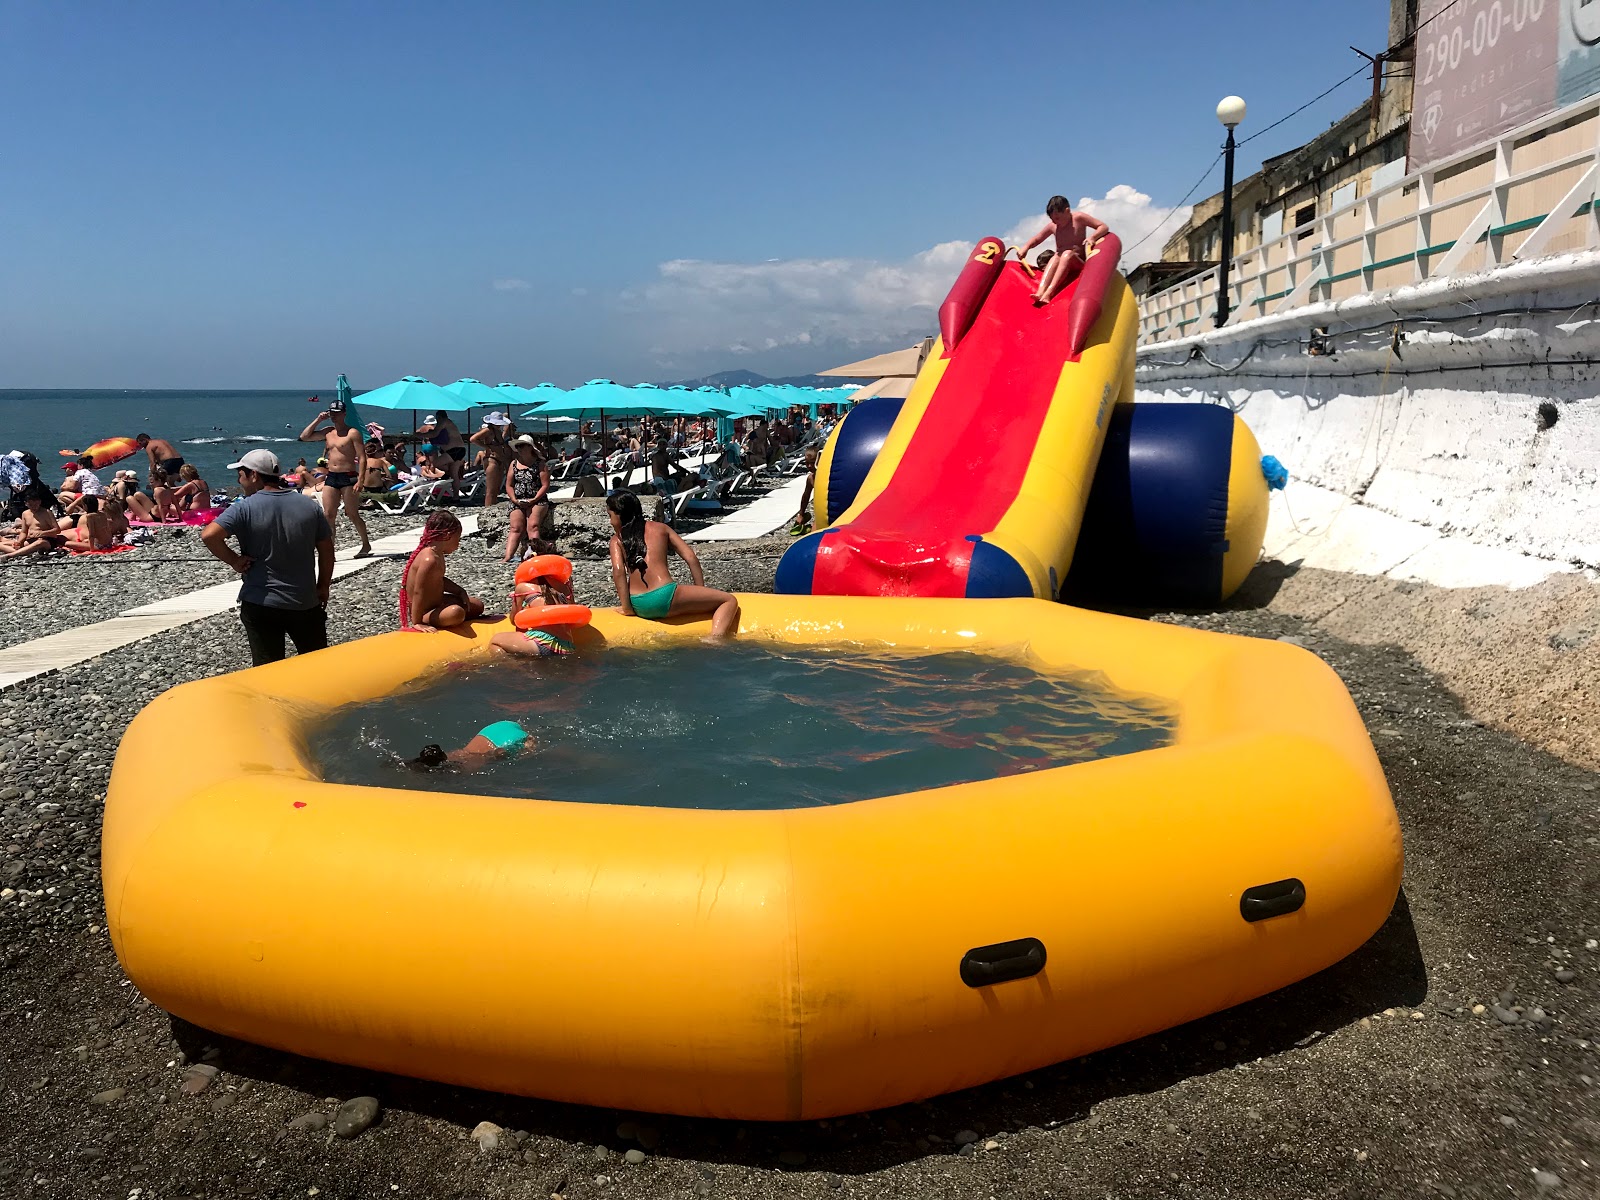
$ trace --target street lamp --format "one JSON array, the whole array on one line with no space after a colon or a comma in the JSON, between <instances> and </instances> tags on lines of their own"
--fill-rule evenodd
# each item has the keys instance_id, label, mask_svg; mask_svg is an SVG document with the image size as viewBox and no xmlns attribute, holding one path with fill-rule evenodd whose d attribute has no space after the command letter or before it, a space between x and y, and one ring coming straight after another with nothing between
<instances>
[{"instance_id":1,"label":"street lamp","mask_svg":"<svg viewBox=\"0 0 1600 1200\"><path fill-rule=\"evenodd\" d=\"M1219 280L1215 325L1219 329L1226 324L1230 313L1229 290L1229 276L1232 236L1232 197L1235 143L1234 130L1246 116L1246 103L1241 97L1231 95L1224 98L1215 109L1219 120L1227 129L1227 138L1224 148L1224 186L1222 194Z\"/></svg>"}]
</instances>

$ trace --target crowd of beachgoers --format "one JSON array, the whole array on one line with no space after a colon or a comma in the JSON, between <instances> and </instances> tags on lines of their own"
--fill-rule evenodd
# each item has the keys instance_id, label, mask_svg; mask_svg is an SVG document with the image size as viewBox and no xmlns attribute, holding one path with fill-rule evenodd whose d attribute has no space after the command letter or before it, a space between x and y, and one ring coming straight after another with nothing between
<instances>
[{"instance_id":1,"label":"crowd of beachgoers","mask_svg":"<svg viewBox=\"0 0 1600 1200\"><path fill-rule=\"evenodd\" d=\"M331 520L344 511L367 551L366 515L377 511L409 511L437 505L510 506L512 521L505 557L548 550L554 501L564 489L574 494L585 477L599 478L602 492L624 486L647 495L673 496L686 491L706 492L702 506L713 505L718 491L742 472L774 469L787 457L797 469L803 449L819 447L836 420L831 414L815 419L799 408L773 419L741 419L726 438L716 419L650 418L584 424L576 435L551 435L536 428L520 430L513 418L498 410L485 414L477 431L463 432L449 413L430 414L413 431L393 433L374 423L358 428L347 424L343 405L335 401L305 428L299 439L316 447L283 468L283 482L319 500ZM127 442L126 454L144 456L143 471L98 463L91 453L65 460L58 479L35 456L19 449L0 456L0 487L9 491L0 513L0 563L59 554L107 554L148 542L162 526L205 526L236 498L236 481L207 480L169 439L143 432ZM797 512L798 526L810 524Z\"/></svg>"}]
</instances>

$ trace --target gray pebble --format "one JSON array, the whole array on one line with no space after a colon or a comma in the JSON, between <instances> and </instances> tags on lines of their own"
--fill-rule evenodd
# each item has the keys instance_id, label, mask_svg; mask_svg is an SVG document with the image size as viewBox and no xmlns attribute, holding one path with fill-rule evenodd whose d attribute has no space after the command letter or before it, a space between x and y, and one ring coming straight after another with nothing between
<instances>
[{"instance_id":1,"label":"gray pebble","mask_svg":"<svg viewBox=\"0 0 1600 1200\"><path fill-rule=\"evenodd\" d=\"M353 1138L369 1127L376 1119L380 1110L379 1100L370 1096L359 1096L346 1101L340 1105L334 1116L332 1123L334 1133L341 1138Z\"/></svg>"},{"instance_id":2,"label":"gray pebble","mask_svg":"<svg viewBox=\"0 0 1600 1200\"><path fill-rule=\"evenodd\" d=\"M779 1164L790 1167L796 1167L804 1165L808 1158L805 1152L795 1149L781 1151L778 1157Z\"/></svg>"},{"instance_id":3,"label":"gray pebble","mask_svg":"<svg viewBox=\"0 0 1600 1200\"><path fill-rule=\"evenodd\" d=\"M631 1121L624 1121L616 1127L616 1135L620 1140L630 1141L635 1139L638 1134L638 1127L636 1123Z\"/></svg>"},{"instance_id":4,"label":"gray pebble","mask_svg":"<svg viewBox=\"0 0 1600 1200\"><path fill-rule=\"evenodd\" d=\"M641 1148L647 1151L653 1151L660 1145L661 1133L657 1128L650 1126L640 1126L637 1131L637 1140Z\"/></svg>"},{"instance_id":5,"label":"gray pebble","mask_svg":"<svg viewBox=\"0 0 1600 1200\"><path fill-rule=\"evenodd\" d=\"M1508 1115L1502 1115L1498 1118L1502 1125L1508 1128L1516 1126L1517 1122L1515 1117Z\"/></svg>"},{"instance_id":6,"label":"gray pebble","mask_svg":"<svg viewBox=\"0 0 1600 1200\"><path fill-rule=\"evenodd\" d=\"M597 1162L605 1162L609 1160L610 1156L610 1152L606 1146L598 1145L594 1148L593 1157Z\"/></svg>"},{"instance_id":7,"label":"gray pebble","mask_svg":"<svg viewBox=\"0 0 1600 1200\"><path fill-rule=\"evenodd\" d=\"M623 1156L626 1162L633 1165L638 1165L644 1163L647 1157L644 1152L636 1148L630 1148Z\"/></svg>"},{"instance_id":8,"label":"gray pebble","mask_svg":"<svg viewBox=\"0 0 1600 1200\"><path fill-rule=\"evenodd\" d=\"M327 1128L330 1122L329 1115L313 1111L298 1116L289 1121L287 1128L311 1132L317 1132Z\"/></svg>"},{"instance_id":9,"label":"gray pebble","mask_svg":"<svg viewBox=\"0 0 1600 1200\"><path fill-rule=\"evenodd\" d=\"M1569 969L1563 968L1558 970L1554 973L1554 977L1557 982L1566 983L1573 981L1576 977L1576 971Z\"/></svg>"},{"instance_id":10,"label":"gray pebble","mask_svg":"<svg viewBox=\"0 0 1600 1200\"><path fill-rule=\"evenodd\" d=\"M185 1068L179 1090L187 1095L196 1095L206 1090L218 1074L218 1069L211 1064L201 1063Z\"/></svg>"},{"instance_id":11,"label":"gray pebble","mask_svg":"<svg viewBox=\"0 0 1600 1200\"><path fill-rule=\"evenodd\" d=\"M498 1150L504 1130L496 1124L486 1121L481 1121L472 1131L470 1135L471 1139L476 1142L481 1154L491 1154Z\"/></svg>"},{"instance_id":12,"label":"gray pebble","mask_svg":"<svg viewBox=\"0 0 1600 1200\"><path fill-rule=\"evenodd\" d=\"M1491 1012L1497 1020L1507 1025L1516 1024L1521 1020L1519 1014L1498 1004L1491 1006Z\"/></svg>"},{"instance_id":13,"label":"gray pebble","mask_svg":"<svg viewBox=\"0 0 1600 1200\"><path fill-rule=\"evenodd\" d=\"M980 1134L970 1129L964 1129L957 1132L954 1136L953 1141L958 1146L964 1146L970 1144L979 1140Z\"/></svg>"},{"instance_id":14,"label":"gray pebble","mask_svg":"<svg viewBox=\"0 0 1600 1200\"><path fill-rule=\"evenodd\" d=\"M121 1087L115 1087L96 1094L90 1098L89 1103L96 1106L103 1106L113 1104L127 1096L126 1089Z\"/></svg>"},{"instance_id":15,"label":"gray pebble","mask_svg":"<svg viewBox=\"0 0 1600 1200\"><path fill-rule=\"evenodd\" d=\"M1541 1188L1552 1189L1560 1186L1562 1182L1561 1177L1556 1173L1544 1170L1535 1170L1533 1176L1535 1181Z\"/></svg>"}]
</instances>

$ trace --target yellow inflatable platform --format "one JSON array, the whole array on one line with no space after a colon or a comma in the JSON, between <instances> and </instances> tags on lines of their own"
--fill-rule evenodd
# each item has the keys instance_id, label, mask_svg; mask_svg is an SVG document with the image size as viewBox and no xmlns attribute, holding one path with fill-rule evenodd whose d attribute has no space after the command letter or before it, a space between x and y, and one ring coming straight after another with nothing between
<instances>
[{"instance_id":1,"label":"yellow inflatable platform","mask_svg":"<svg viewBox=\"0 0 1600 1200\"><path fill-rule=\"evenodd\" d=\"M1163 700L1177 715L1175 743L1158 750L929 791L813 809L723 811L612 806L326 785L306 756L306 730L336 706L380 697L459 657L483 653L498 624L464 637L390 634L319 652L320 703L308 703L294 660L177 687L159 697L129 725L110 780L102 842L109 931L126 972L151 1001L203 1027L302 1054L441 1081L595 1105L740 1119L819 1118L906 1102L1012 1075L1161 1030L1283 987L1345 957L1382 925L1398 892L1402 853L1397 818L1359 715L1334 672L1303 649L1088 613L1033 599L961 600L746 595L741 636L787 643L958 649L1103 674L1110 687ZM660 626L599 611L587 636L593 645L698 637L704 625ZM191 883L195 861L220 864L220 884L198 900Z\"/></svg>"}]
</instances>

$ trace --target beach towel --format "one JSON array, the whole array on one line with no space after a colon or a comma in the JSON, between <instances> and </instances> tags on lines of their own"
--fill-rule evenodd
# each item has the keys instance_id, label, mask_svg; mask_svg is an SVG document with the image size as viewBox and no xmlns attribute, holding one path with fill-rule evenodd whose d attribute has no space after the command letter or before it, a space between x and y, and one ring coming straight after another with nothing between
<instances>
[{"instance_id":1,"label":"beach towel","mask_svg":"<svg viewBox=\"0 0 1600 1200\"><path fill-rule=\"evenodd\" d=\"M66 548L70 554L75 556L104 555L132 550L134 547L124 544L117 544L109 547L99 548L82 547L69 545Z\"/></svg>"}]
</instances>

